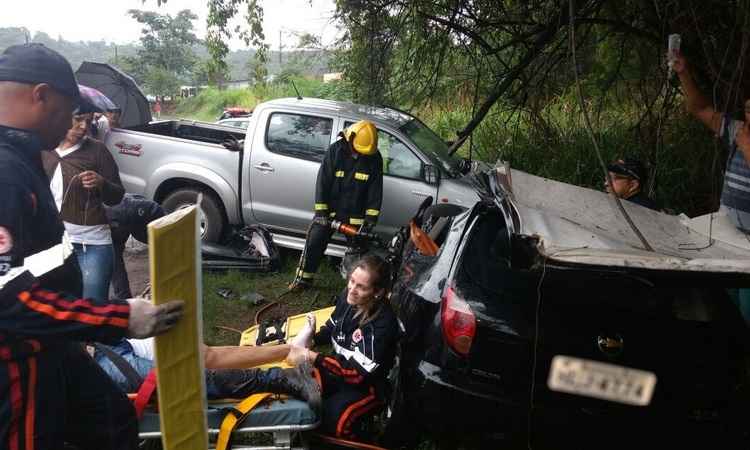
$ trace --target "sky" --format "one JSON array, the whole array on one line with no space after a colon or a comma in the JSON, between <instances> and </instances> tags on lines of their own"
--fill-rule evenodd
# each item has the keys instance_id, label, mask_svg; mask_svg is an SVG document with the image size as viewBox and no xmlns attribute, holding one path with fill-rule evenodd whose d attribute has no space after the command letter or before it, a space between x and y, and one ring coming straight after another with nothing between
<instances>
[{"instance_id":1,"label":"sky","mask_svg":"<svg viewBox=\"0 0 750 450\"><path fill-rule=\"evenodd\" d=\"M182 9L189 9L198 15L198 20L194 21L196 33L200 38L205 36L207 9L206 0L171 0L159 7L156 0L101 0L97 2L89 0L2 0L3 6L0 15L0 27L25 27L33 33L43 31L55 39L59 36L68 41L96 41L103 40L120 44L139 41L141 26L126 13L130 9L152 10L163 14L168 13L173 16ZM310 0L260 0L264 10L264 31L267 43L276 51L279 46L279 31L283 32L281 42L285 47L294 45L297 41L295 34L306 32L322 37L324 45L331 44L336 37L337 30L331 19L335 6L335 0L312 0L312 6ZM236 39L229 44L232 49L244 49L244 43Z\"/></svg>"}]
</instances>

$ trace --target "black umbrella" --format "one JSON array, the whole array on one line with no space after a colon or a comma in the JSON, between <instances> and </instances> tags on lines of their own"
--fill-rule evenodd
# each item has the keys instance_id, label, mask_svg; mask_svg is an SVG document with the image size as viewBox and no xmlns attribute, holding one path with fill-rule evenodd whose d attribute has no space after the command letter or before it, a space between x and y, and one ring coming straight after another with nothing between
<instances>
[{"instance_id":1,"label":"black umbrella","mask_svg":"<svg viewBox=\"0 0 750 450\"><path fill-rule=\"evenodd\" d=\"M146 124L152 120L150 106L145 96L136 83L134 79L117 68L108 64L84 61L76 72L79 83L99 90L122 109L120 121L121 127L126 128Z\"/></svg>"}]
</instances>

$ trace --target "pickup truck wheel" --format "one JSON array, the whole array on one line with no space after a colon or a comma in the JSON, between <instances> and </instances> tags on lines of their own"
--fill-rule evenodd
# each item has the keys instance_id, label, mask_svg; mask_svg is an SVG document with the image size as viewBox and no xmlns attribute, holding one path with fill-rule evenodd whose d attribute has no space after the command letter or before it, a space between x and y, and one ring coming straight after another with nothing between
<instances>
[{"instance_id":1,"label":"pickup truck wheel","mask_svg":"<svg viewBox=\"0 0 750 450\"><path fill-rule=\"evenodd\" d=\"M195 204L199 193L203 192L203 199L201 207L200 225L202 241L214 243L219 241L226 224L226 220L220 203L213 194L202 190L189 188L182 188L174 191L166 196L162 202L163 208L168 212L172 212L181 208Z\"/></svg>"}]
</instances>

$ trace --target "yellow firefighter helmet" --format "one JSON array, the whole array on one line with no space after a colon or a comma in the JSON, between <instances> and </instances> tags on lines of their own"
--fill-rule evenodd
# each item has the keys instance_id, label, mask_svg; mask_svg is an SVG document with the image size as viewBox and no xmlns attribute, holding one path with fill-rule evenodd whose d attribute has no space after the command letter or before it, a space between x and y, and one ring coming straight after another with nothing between
<instances>
[{"instance_id":1,"label":"yellow firefighter helmet","mask_svg":"<svg viewBox=\"0 0 750 450\"><path fill-rule=\"evenodd\" d=\"M352 143L354 150L363 155L371 155L377 152L378 146L378 141L377 130L375 126L372 122L366 120L362 120L353 124L344 130L344 135L347 140Z\"/></svg>"}]
</instances>

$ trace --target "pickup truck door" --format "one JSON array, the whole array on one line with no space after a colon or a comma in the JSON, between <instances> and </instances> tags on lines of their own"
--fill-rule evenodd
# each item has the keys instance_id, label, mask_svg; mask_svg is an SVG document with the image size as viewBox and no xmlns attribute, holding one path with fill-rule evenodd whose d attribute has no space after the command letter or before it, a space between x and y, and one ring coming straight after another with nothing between
<instances>
[{"instance_id":1,"label":"pickup truck door","mask_svg":"<svg viewBox=\"0 0 750 450\"><path fill-rule=\"evenodd\" d=\"M437 194L437 186L429 184L423 180L423 172L424 163L410 147L394 133L378 127L378 149L382 157L384 166L383 171L383 199L377 228L378 232L389 236L393 234L411 218L426 197L431 196L435 199ZM351 125L353 121L345 121L344 127Z\"/></svg>"},{"instance_id":2,"label":"pickup truck door","mask_svg":"<svg viewBox=\"0 0 750 450\"><path fill-rule=\"evenodd\" d=\"M251 201L252 214L257 221L274 229L280 229L293 233L304 234L309 226L313 213L315 183L320 162L333 139L333 130L339 127L338 118L334 116L304 114L299 112L275 111L264 110L259 114L249 159L249 174L250 198L244 201ZM246 203L244 208L251 206Z\"/></svg>"},{"instance_id":3,"label":"pickup truck door","mask_svg":"<svg viewBox=\"0 0 750 450\"><path fill-rule=\"evenodd\" d=\"M378 147L384 162L383 202L378 230L391 236L412 217L426 197L431 196L436 200L437 194L437 186L427 183L423 178L423 170L424 164L416 154L400 139L387 131L379 130L378 135Z\"/></svg>"}]
</instances>

